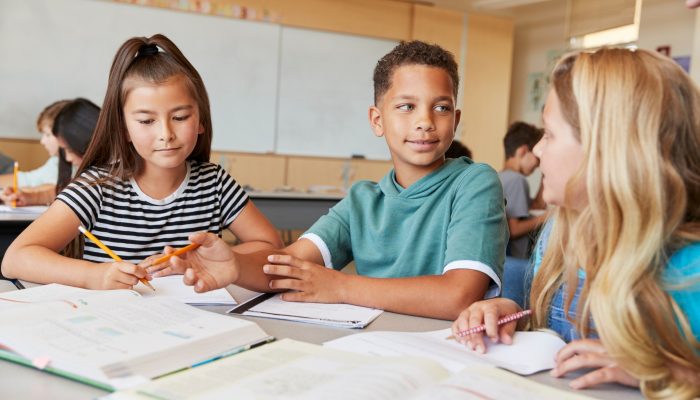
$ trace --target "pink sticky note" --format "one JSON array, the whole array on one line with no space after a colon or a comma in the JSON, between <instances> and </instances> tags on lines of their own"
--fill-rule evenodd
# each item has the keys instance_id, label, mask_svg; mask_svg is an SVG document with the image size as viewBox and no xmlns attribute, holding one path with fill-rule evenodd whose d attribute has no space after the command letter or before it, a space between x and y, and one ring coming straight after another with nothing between
<instances>
[{"instance_id":1,"label":"pink sticky note","mask_svg":"<svg viewBox=\"0 0 700 400\"><path fill-rule=\"evenodd\" d=\"M43 357L38 357L33 360L32 361L32 365L39 369L44 369L50 364L51 360L48 356L41 356Z\"/></svg>"}]
</instances>

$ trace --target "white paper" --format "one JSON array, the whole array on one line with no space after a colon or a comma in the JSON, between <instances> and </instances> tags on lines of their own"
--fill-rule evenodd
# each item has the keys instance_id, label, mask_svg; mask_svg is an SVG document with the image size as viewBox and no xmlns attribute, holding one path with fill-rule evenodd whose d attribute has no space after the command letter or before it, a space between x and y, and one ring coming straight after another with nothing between
<instances>
[{"instance_id":1,"label":"white paper","mask_svg":"<svg viewBox=\"0 0 700 400\"><path fill-rule=\"evenodd\" d=\"M158 278L156 278L150 281L151 285L157 290L154 291L140 283L133 288L145 298L156 296L161 297L172 297L186 304L203 306L206 305L236 305L236 301L227 290L223 288L203 293L196 293L193 287L185 285L182 280L182 275L172 275Z\"/></svg>"},{"instance_id":2,"label":"white paper","mask_svg":"<svg viewBox=\"0 0 700 400\"><path fill-rule=\"evenodd\" d=\"M6 205L0 205L0 213L23 214L30 214L39 215L45 212L48 208L48 206L30 206L16 207L14 208L10 206Z\"/></svg>"},{"instance_id":3,"label":"white paper","mask_svg":"<svg viewBox=\"0 0 700 400\"><path fill-rule=\"evenodd\" d=\"M243 315L285 320L339 327L358 328L364 328L384 311L381 310L346 304L309 303L305 302L292 302L281 300L279 293L271 298L251 308L243 313Z\"/></svg>"},{"instance_id":4,"label":"white paper","mask_svg":"<svg viewBox=\"0 0 700 400\"><path fill-rule=\"evenodd\" d=\"M451 335L450 329L419 333L405 332L370 332L345 336L325 343L329 347L366 354L386 356L422 356L436 361L451 372L457 372L465 367L483 364L495 365L523 375L527 375L553 368L555 365L554 356L566 343L555 335L543 332L515 332L512 345L487 343L487 354L480 354L470 350L465 346L447 337Z\"/></svg>"}]
</instances>

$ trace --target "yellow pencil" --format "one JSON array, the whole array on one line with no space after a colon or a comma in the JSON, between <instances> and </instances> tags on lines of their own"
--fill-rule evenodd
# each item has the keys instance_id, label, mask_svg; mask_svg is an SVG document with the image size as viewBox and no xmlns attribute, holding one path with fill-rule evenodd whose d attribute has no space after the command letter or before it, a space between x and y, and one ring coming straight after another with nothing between
<instances>
[{"instance_id":1,"label":"yellow pencil","mask_svg":"<svg viewBox=\"0 0 700 400\"><path fill-rule=\"evenodd\" d=\"M110 249L89 231L81 225L78 228L80 232L81 232L89 239L100 248L114 260L117 261L122 261L122 259ZM151 289L155 291L155 289L145 278L140 278L140 282L141 282L145 285Z\"/></svg>"},{"instance_id":2,"label":"yellow pencil","mask_svg":"<svg viewBox=\"0 0 700 400\"><path fill-rule=\"evenodd\" d=\"M171 257L174 256L178 256L187 252L195 249L199 247L201 245L196 243L191 243L191 244L176 250L173 253L167 254L157 259L150 264L152 265L156 265L162 263L166 261Z\"/></svg>"},{"instance_id":3,"label":"yellow pencil","mask_svg":"<svg viewBox=\"0 0 700 400\"><path fill-rule=\"evenodd\" d=\"M13 193L16 194L18 193L18 162L16 161L14 162L13 179ZM13 199L12 204L11 203L12 208L16 208L17 206L17 201Z\"/></svg>"}]
</instances>

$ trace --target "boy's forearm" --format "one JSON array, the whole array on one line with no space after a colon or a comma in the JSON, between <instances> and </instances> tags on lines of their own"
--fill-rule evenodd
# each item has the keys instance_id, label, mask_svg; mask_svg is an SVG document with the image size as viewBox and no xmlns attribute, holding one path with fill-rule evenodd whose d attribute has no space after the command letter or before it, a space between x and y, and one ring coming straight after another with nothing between
<instances>
[{"instance_id":1,"label":"boy's forearm","mask_svg":"<svg viewBox=\"0 0 700 400\"><path fill-rule=\"evenodd\" d=\"M342 296L345 303L381 309L392 312L446 320L455 320L460 312L474 302L483 299L491 279L480 271L466 270L454 270L441 275L403 278L373 278L355 275L345 275Z\"/></svg>"}]
</instances>

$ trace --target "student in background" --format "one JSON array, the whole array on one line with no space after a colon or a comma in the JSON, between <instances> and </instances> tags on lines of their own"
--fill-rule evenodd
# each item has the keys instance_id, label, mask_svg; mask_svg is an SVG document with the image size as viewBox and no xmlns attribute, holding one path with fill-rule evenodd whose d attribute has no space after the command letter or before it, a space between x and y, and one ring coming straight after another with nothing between
<instances>
[{"instance_id":1,"label":"student in background","mask_svg":"<svg viewBox=\"0 0 700 400\"><path fill-rule=\"evenodd\" d=\"M56 193L66 186L73 176L73 172L80 164L82 156L86 151L96 125L100 108L87 99L79 98L61 105L61 109L55 117L52 129L55 133L55 139L58 146L58 169L53 184L21 188L18 193L13 193L10 187L6 187L0 198L7 203L15 200L19 206L41 205L48 205L55 199Z\"/></svg>"},{"instance_id":2,"label":"student in background","mask_svg":"<svg viewBox=\"0 0 700 400\"><path fill-rule=\"evenodd\" d=\"M40 142L49 154L48 160L40 167L30 171L20 171L18 174L18 183L19 187L37 187L43 185L55 185L58 176L59 152L59 145L53 130L54 122L57 115L61 110L71 100L61 100L51 104L42 110L37 119L37 128L41 135ZM9 170L8 172L0 176L0 187L5 187L12 186L13 182L13 174Z\"/></svg>"},{"instance_id":3,"label":"student in background","mask_svg":"<svg viewBox=\"0 0 700 400\"><path fill-rule=\"evenodd\" d=\"M133 38L126 41L117 52L110 73L104 106L97 122L93 140L84 156L76 179L61 192L51 207L13 242L2 260L2 272L5 277L18 278L41 283L57 282L74 286L98 289L129 288L147 275L144 268L135 264L169 247L188 245L188 234L204 230L217 235L228 228L244 243L239 247L242 252L283 246L277 232L257 209L234 179L219 166L208 163L212 134L208 97L200 76L175 45L162 34L149 38ZM91 241L85 241L83 259L70 259L57 253L77 235L79 224L91 231L125 261L115 262ZM68 157L79 156L67 151Z\"/></svg>"},{"instance_id":4,"label":"student in background","mask_svg":"<svg viewBox=\"0 0 700 400\"><path fill-rule=\"evenodd\" d=\"M571 342L558 354L552 375L558 377L580 369L593 369L570 382L575 389L611 381L640 387L644 395L653 398L694 399L700 392L700 172L700 93L688 76L673 60L645 50L606 49L567 56L558 63L552 75L553 86L544 109L545 134L534 150L542 165L545 202L556 206L537 243L533 258L535 274L530 296L534 328L551 328ZM486 334L494 341L511 342L516 323L496 326L495 320L521 309L508 299L494 299L476 303L464 311L453 325L455 333L486 322ZM485 351L481 333L463 339L470 347Z\"/></svg>"},{"instance_id":5,"label":"student in background","mask_svg":"<svg viewBox=\"0 0 700 400\"><path fill-rule=\"evenodd\" d=\"M530 241L529 235L538 229L544 221L545 215L535 216L530 215L530 209L544 209L545 205L541 198L541 190L534 202L530 197L529 187L526 177L532 174L537 167L539 163L532 150L534 146L542 136L542 131L535 126L522 122L514 122L509 128L503 140L506 158L504 168L499 174L503 188L506 201L506 214L508 221L510 236L507 249L507 255L525 260L529 257Z\"/></svg>"},{"instance_id":6,"label":"student in background","mask_svg":"<svg viewBox=\"0 0 700 400\"><path fill-rule=\"evenodd\" d=\"M296 242L284 250L245 256L230 251L214 235L196 234L189 238L203 247L171 262L181 270L188 266L184 280L199 292L222 287L230 283L260 291L288 291L282 295L283 300L334 303L345 303L378 308L393 312L447 319L456 317L463 307L477 300L498 295L507 235L502 191L496 172L485 164L476 164L466 158L445 160L445 152L453 140L460 114L456 107L458 79L457 65L452 55L438 46L414 41L401 43L379 61L374 72L375 105L369 108L370 124L376 136L385 138L391 154L394 167L379 183L365 181L354 184L346 197L321 218ZM339 271L353 260L358 275L345 274Z\"/></svg>"},{"instance_id":7,"label":"student in background","mask_svg":"<svg viewBox=\"0 0 700 400\"><path fill-rule=\"evenodd\" d=\"M458 158L464 156L469 157L467 158L473 159L472 153L470 149L466 145L462 144L459 140L453 140L453 141L448 149L445 154L446 159L454 158Z\"/></svg>"}]
</instances>

